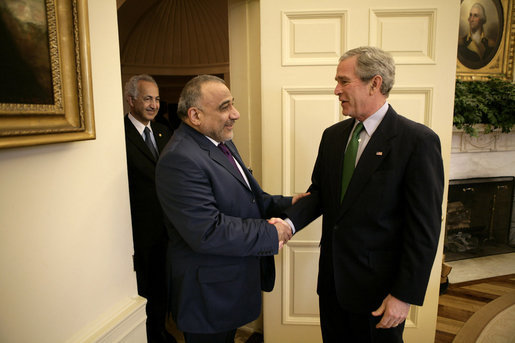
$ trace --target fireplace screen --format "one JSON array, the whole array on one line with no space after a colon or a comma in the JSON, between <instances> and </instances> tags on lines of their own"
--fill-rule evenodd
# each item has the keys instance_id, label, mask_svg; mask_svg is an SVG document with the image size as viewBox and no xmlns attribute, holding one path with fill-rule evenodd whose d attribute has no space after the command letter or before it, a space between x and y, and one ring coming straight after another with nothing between
<instances>
[{"instance_id":1,"label":"fireplace screen","mask_svg":"<svg viewBox=\"0 0 515 343\"><path fill-rule=\"evenodd\" d=\"M493 178L481 178L454 180L450 180L449 185L445 240L444 251L447 261L511 252L515 251L515 244L510 241L511 221L513 201L514 177L495 177Z\"/></svg>"}]
</instances>

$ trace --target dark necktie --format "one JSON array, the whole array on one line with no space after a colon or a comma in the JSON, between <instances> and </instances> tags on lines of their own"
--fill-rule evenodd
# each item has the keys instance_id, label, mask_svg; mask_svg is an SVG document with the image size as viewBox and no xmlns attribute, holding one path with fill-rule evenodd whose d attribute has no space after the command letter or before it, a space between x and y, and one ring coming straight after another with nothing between
<instances>
[{"instance_id":1,"label":"dark necktie","mask_svg":"<svg viewBox=\"0 0 515 343\"><path fill-rule=\"evenodd\" d=\"M230 151L224 143L220 143L218 146L218 147L224 154L228 159L237 171L240 172L232 155Z\"/></svg>"},{"instance_id":2,"label":"dark necktie","mask_svg":"<svg viewBox=\"0 0 515 343\"><path fill-rule=\"evenodd\" d=\"M355 128L352 135L351 139L348 144L347 148L345 152L342 177L342 182L341 197L340 202L342 202L347 188L355 168L356 161L356 157L359 144L359 135L363 128L363 124L360 122Z\"/></svg>"},{"instance_id":3,"label":"dark necktie","mask_svg":"<svg viewBox=\"0 0 515 343\"><path fill-rule=\"evenodd\" d=\"M155 159L157 160L158 154L158 153L152 142L151 137L151 132L149 128L147 127L146 126L144 130L145 136L145 142Z\"/></svg>"}]
</instances>

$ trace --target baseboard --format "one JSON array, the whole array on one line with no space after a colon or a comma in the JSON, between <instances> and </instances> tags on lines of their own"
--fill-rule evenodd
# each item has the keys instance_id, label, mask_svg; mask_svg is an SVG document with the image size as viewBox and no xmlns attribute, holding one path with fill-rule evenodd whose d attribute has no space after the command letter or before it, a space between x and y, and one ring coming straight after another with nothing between
<instances>
[{"instance_id":1,"label":"baseboard","mask_svg":"<svg viewBox=\"0 0 515 343\"><path fill-rule=\"evenodd\" d=\"M127 301L114 309L98 318L91 324L86 327L66 342L69 343L137 343L146 342L146 326L145 328L146 316L145 311L146 299L138 296L126 300Z\"/></svg>"}]
</instances>

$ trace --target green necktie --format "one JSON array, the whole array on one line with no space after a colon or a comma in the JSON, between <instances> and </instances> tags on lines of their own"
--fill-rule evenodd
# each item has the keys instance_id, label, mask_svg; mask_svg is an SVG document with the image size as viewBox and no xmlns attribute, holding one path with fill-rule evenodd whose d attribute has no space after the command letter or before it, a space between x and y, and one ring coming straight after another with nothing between
<instances>
[{"instance_id":1,"label":"green necktie","mask_svg":"<svg viewBox=\"0 0 515 343\"><path fill-rule=\"evenodd\" d=\"M352 137L348 144L347 148L345 152L342 177L342 182L341 197L340 202L342 202L347 188L355 168L356 161L356 157L359 144L359 135L363 128L363 123L359 122L355 128L353 132Z\"/></svg>"}]
</instances>

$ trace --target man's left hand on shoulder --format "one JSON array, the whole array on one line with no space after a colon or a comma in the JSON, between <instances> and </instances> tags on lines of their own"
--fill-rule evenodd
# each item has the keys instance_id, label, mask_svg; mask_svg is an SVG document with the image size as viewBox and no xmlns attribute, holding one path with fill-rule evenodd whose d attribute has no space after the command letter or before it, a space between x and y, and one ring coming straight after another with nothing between
<instances>
[{"instance_id":1,"label":"man's left hand on shoulder","mask_svg":"<svg viewBox=\"0 0 515 343\"><path fill-rule=\"evenodd\" d=\"M310 192L305 192L307 193L302 193L295 195L292 199L292 205L293 205L299 200L302 198L307 196L311 194Z\"/></svg>"}]
</instances>

